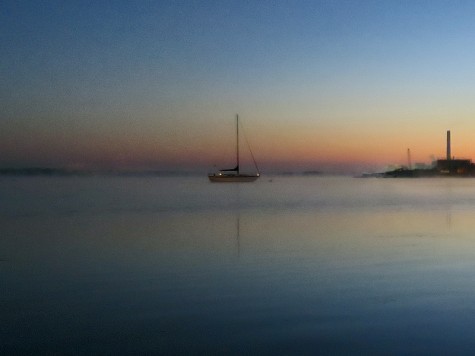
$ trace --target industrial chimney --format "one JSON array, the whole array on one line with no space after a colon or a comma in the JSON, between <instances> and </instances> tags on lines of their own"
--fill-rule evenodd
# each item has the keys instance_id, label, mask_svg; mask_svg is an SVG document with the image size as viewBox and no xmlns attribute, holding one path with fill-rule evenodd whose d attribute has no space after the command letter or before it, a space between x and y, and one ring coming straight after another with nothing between
<instances>
[{"instance_id":1,"label":"industrial chimney","mask_svg":"<svg viewBox=\"0 0 475 356\"><path fill-rule=\"evenodd\" d=\"M447 133L447 161L450 161L451 159L451 143L450 130L448 130Z\"/></svg>"}]
</instances>

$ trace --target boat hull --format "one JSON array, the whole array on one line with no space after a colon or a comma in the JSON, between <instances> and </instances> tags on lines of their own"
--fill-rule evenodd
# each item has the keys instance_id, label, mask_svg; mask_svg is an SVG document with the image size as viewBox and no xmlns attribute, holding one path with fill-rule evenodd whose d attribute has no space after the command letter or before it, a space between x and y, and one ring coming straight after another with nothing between
<instances>
[{"instance_id":1,"label":"boat hull","mask_svg":"<svg viewBox=\"0 0 475 356\"><path fill-rule=\"evenodd\" d=\"M209 180L212 182L226 183L227 182L252 182L258 179L260 175L223 175L215 174L217 175L211 174L213 175L208 175Z\"/></svg>"}]
</instances>

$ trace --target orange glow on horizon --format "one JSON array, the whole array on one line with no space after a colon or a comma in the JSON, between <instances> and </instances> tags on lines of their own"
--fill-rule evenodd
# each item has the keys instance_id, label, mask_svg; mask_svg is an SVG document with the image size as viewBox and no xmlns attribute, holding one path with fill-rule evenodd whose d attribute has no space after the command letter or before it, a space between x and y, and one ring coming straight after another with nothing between
<instances>
[{"instance_id":1,"label":"orange glow on horizon","mask_svg":"<svg viewBox=\"0 0 475 356\"><path fill-rule=\"evenodd\" d=\"M110 168L162 169L209 170L215 166L224 167L235 164L235 139L232 119L217 122L212 130L200 123L188 127L176 126L162 127L158 130L151 127L130 129L125 133L121 130L89 132L67 132L60 134L44 130L35 133L26 131L13 140L4 140L0 145L3 154L24 165L37 165ZM445 157L447 128L438 126L430 127L414 126L413 130L403 126L399 128L395 123L376 126L324 124L309 122L305 124L280 121L270 124L266 121L253 121L248 119L245 132L259 166L263 169L270 168L284 170L294 167L314 167L338 165L342 167L367 166L382 167L407 164L407 148L411 150L412 163L430 164L433 159ZM452 154L459 158L475 159L475 146L472 142L471 130L452 129ZM252 162L243 139L241 145L241 157L243 161Z\"/></svg>"}]
</instances>

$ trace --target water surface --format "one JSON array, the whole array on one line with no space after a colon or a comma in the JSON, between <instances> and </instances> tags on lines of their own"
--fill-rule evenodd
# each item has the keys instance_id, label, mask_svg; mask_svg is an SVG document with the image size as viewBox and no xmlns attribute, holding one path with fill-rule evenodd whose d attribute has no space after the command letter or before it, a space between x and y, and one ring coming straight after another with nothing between
<instances>
[{"instance_id":1,"label":"water surface","mask_svg":"<svg viewBox=\"0 0 475 356\"><path fill-rule=\"evenodd\" d=\"M252 184L211 184L203 177L19 177L0 178L0 276L3 291L0 295L0 352L6 354L208 354L212 353L309 354L370 353L393 354L469 354L475 346L472 331L475 327L475 235L475 179L361 179L334 177L264 177Z\"/></svg>"}]
</instances>

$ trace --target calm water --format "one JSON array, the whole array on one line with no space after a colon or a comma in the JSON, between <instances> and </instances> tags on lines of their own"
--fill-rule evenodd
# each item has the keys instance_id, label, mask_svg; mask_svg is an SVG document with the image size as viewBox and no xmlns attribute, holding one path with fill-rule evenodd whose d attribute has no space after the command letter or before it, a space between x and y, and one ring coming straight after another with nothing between
<instances>
[{"instance_id":1,"label":"calm water","mask_svg":"<svg viewBox=\"0 0 475 356\"><path fill-rule=\"evenodd\" d=\"M263 177L253 184L211 184L204 178L134 178L128 177L30 178L0 178L0 341L0 353L5 354L304 354L472 354L475 343L475 179L374 179L295 177Z\"/></svg>"}]
</instances>

